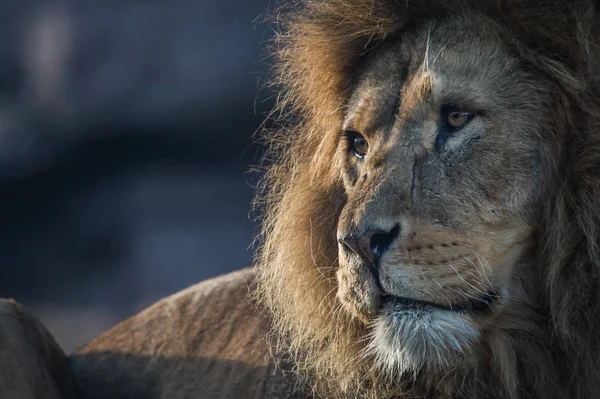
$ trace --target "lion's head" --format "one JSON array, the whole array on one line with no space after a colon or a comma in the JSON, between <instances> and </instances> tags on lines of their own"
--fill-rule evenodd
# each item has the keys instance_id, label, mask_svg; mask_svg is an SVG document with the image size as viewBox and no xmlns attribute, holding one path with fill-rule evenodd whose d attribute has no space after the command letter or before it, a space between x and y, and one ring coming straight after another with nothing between
<instances>
[{"instance_id":1,"label":"lion's head","mask_svg":"<svg viewBox=\"0 0 600 399\"><path fill-rule=\"evenodd\" d=\"M589 397L600 380L600 340L594 337L600 323L600 149L596 12L592 1L477 1L305 0L291 12L278 39L278 73L284 119L279 132L269 136L273 161L265 177L263 245L259 257L259 298L272 314L276 348L291 357L298 371L307 376L314 389L327 395L367 397L538 398Z\"/></svg>"}]
</instances>

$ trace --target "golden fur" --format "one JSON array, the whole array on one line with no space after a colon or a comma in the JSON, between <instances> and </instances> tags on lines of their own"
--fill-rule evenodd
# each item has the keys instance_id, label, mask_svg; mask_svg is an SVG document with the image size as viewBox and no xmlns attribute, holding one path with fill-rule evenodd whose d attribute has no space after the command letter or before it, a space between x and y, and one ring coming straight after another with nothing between
<instances>
[{"instance_id":1,"label":"golden fur","mask_svg":"<svg viewBox=\"0 0 600 399\"><path fill-rule=\"evenodd\" d=\"M176 398L303 397L301 384L322 398L499 398L580 399L597 397L600 383L600 294L600 113L597 11L593 1L536 0L295 0L279 11L275 84L279 90L278 129L268 133L269 163L257 199L264 217L256 271L248 270L198 285L158 303L112 329L66 359L44 328L12 302L0 302L0 376L0 393L3 397L102 398ZM448 143L448 151L437 159L428 122L440 91L465 78L456 74L463 65L476 66L470 93L491 101L491 111ZM389 316L379 290L384 288L392 294L451 305L464 296L471 299L484 289L501 297L484 316L433 310L425 330L415 315L406 312L409 323ZM380 260L379 281L343 243L344 235L376 223L380 227L391 221L401 224L400 238ZM366 134L373 145L362 164L350 158L339 132L349 126ZM389 129L378 127L380 138L367 130L381 122L376 113L389 105L380 88L394 89L401 103ZM403 342L415 351L404 357L393 337L424 332ZM264 340L267 333L271 352L284 369L290 366L295 373L284 375L275 369ZM489 260L488 268L479 270L466 246ZM415 270L432 279L444 279L441 289L415 278ZM473 144L462 141L481 127L489 135ZM406 148L431 161L420 165ZM406 71L395 60L407 51ZM473 291L458 284L456 275L462 275ZM412 163L412 182L405 166L408 156ZM441 267L452 261L456 276ZM445 157L459 167L446 170ZM249 295L258 301L258 307L249 307ZM456 296L444 287L461 288Z\"/></svg>"},{"instance_id":2,"label":"golden fur","mask_svg":"<svg viewBox=\"0 0 600 399\"><path fill-rule=\"evenodd\" d=\"M42 325L13 301L0 301L0 398L5 399L106 399L133 398L156 399L169 398L236 399L240 398L259 399L269 398L306 399L291 376L282 374L268 356L264 337L268 328L267 319L252 307L248 299L249 287L253 284L254 270L250 268L202 282L157 302L145 310L121 323L66 357Z\"/></svg>"},{"instance_id":3,"label":"golden fur","mask_svg":"<svg viewBox=\"0 0 600 399\"><path fill-rule=\"evenodd\" d=\"M597 328L600 324L600 296L597 292L600 274L600 150L598 84L598 19L593 1L468 1L304 0L281 12L280 31L276 41L278 60L276 71L282 128L266 137L272 151L259 205L265 206L262 238L264 242L258 257L258 298L271 313L274 353L292 355L299 375L305 378L315 391L329 397L565 398L595 398L600 358ZM526 301L516 301L502 310L503 318L484 346L475 346L475 365L460 361L449 368L420 367L411 375L394 374L381 370L375 357L365 353L371 328L357 317L372 304L362 303L351 293L373 289L356 268L348 288L336 273L347 261L340 258L336 235L353 194L342 180L344 166L338 154L339 134L344 125L358 67L380 43L402 39L402 32L426 27L463 16L482 36L498 35L531 76L538 77L549 102L538 110L544 138L539 152L542 181L531 208L535 215L528 223L531 246L519 253L525 265L517 267L528 297ZM353 206L370 199L364 196ZM360 216L352 223L361 224Z\"/></svg>"}]
</instances>

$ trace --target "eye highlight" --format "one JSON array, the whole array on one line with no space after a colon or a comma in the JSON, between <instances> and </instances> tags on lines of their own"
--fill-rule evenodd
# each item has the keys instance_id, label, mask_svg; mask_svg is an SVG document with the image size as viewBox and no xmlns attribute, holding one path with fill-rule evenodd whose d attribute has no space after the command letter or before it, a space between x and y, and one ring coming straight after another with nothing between
<instances>
[{"instance_id":1,"label":"eye highlight","mask_svg":"<svg viewBox=\"0 0 600 399\"><path fill-rule=\"evenodd\" d=\"M369 146L367 141L365 137L361 134L355 131L351 130L346 130L341 133L346 138L348 145L348 151L352 153L356 157L361 159L365 157L368 151Z\"/></svg>"}]
</instances>

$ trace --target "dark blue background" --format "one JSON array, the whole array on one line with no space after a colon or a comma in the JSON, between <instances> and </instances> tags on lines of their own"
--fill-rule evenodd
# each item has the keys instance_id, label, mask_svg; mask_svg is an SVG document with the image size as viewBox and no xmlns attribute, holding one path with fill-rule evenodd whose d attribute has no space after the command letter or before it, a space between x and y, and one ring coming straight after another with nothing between
<instances>
[{"instance_id":1,"label":"dark blue background","mask_svg":"<svg viewBox=\"0 0 600 399\"><path fill-rule=\"evenodd\" d=\"M19 299L40 317L67 352L154 301L201 280L252 264L252 239L256 226L249 217L254 177L246 173L250 165L258 163L260 151L251 140L271 105L270 92L262 89L268 68L266 45L270 33L268 24L260 23L269 7L267 0L106 0L36 1L3 0L0 11L0 167L0 296Z\"/></svg>"}]
</instances>

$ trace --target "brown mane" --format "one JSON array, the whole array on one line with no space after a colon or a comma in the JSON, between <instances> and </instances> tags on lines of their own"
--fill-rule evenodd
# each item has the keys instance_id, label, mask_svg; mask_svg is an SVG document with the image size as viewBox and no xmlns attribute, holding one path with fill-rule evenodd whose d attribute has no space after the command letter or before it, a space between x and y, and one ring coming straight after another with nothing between
<instances>
[{"instance_id":1,"label":"brown mane","mask_svg":"<svg viewBox=\"0 0 600 399\"><path fill-rule=\"evenodd\" d=\"M275 351L292 357L301 376L308 376L316 391L334 396L341 388L357 392L366 397L387 394L413 398L424 393L371 372L365 359L359 356L359 340L365 331L341 311L335 297L337 258L335 234L338 215L345 200L333 154L353 71L362 56L378 43L401 33L408 26L452 14L482 13L495 21L506 34L505 39L529 67L553 80L558 88L555 109L551 111L554 147L544 152L543 215L539 225L536 281L543 293L543 304L553 337L545 337L548 353L519 348L520 359L497 359L500 383L484 379L464 392L469 397L491 397L489 391L518 393L520 384L554 398L567 391L574 398L593 397L600 381L600 341L596 337L600 324L600 135L598 19L593 1L535 0L506 1L442 0L417 1L367 0L298 0L282 10L275 44L277 60L274 79L279 91L277 113L281 129L266 136L270 149L270 161L257 201L264 214L262 237L263 243L258 255L258 299L272 315ZM520 376L517 382L512 366L518 363ZM454 386L461 386L465 381L453 381Z\"/></svg>"},{"instance_id":2,"label":"brown mane","mask_svg":"<svg viewBox=\"0 0 600 399\"><path fill-rule=\"evenodd\" d=\"M269 148L268 165L256 201L264 217L257 267L209 280L166 298L120 324L67 357L39 321L11 301L0 300L0 397L42 398L189 397L193 391L202 397L306 398L305 386L322 398L521 399L585 399L597 397L600 384L600 236L600 27L595 3L590 0L445 0L294 0L281 10L275 46L277 60L274 83L280 93L274 115L279 128L264 135ZM530 190L527 249L509 273L519 292L502 309L485 320L490 327L481 336L484 341L461 352L461 361L408 368L379 368L367 349L370 329L343 307L337 273L343 270L344 251L338 261L337 232L341 213L352 207L340 178L342 167L337 143L355 72L366 54L382 43L445 19L447 30L474 28L475 40L491 32L495 41L484 42L504 45L518 72L525 72L544 88L527 99L541 110L533 115L526 159L535 164L520 182ZM509 135L491 143L504 143L502 161L512 162L513 153L522 147L521 130L505 129ZM473 52L478 67L487 63L484 53ZM396 198L383 191L382 198L396 208ZM273 359L285 370L290 364L296 373L282 374ZM469 230L472 220L456 212ZM521 86L515 85L507 96L511 99ZM398 79L384 70L388 83ZM481 160L474 159L471 168L481 168ZM485 157L498 146L486 146ZM249 294L260 306L250 307ZM474 47L468 39L460 49ZM263 339L269 333L269 348Z\"/></svg>"}]
</instances>

